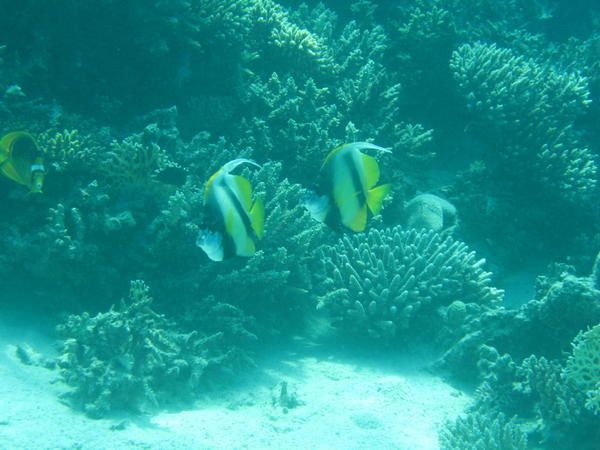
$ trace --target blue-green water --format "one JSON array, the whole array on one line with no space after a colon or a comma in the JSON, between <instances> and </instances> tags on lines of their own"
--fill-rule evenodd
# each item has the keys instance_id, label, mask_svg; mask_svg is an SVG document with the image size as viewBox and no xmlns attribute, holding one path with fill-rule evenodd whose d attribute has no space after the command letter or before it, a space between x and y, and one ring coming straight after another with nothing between
<instances>
[{"instance_id":1,"label":"blue-green water","mask_svg":"<svg viewBox=\"0 0 600 450\"><path fill-rule=\"evenodd\" d=\"M598 172L600 141L600 6L592 0L411 0L401 1L145 0L92 2L8 0L0 17L0 261L3 273L0 300L0 448L191 448L600 449L600 222Z\"/></svg>"}]
</instances>

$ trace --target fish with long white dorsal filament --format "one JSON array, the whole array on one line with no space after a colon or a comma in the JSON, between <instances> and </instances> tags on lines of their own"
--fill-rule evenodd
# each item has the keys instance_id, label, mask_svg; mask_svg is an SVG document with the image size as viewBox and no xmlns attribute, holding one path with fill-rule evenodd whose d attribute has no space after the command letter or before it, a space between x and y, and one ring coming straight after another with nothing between
<instances>
[{"instance_id":1,"label":"fish with long white dorsal filament","mask_svg":"<svg viewBox=\"0 0 600 450\"><path fill-rule=\"evenodd\" d=\"M252 187L250 182L243 176L230 173L242 164L249 164L260 168L260 165L251 160L240 158L228 162L209 178L204 188L204 202L209 218L214 222L214 227L207 229L203 229L199 232L196 243L212 261L222 261L226 258L236 255L246 257L252 256L256 250L256 240L261 239L264 232L264 205L261 199L253 199Z\"/></svg>"},{"instance_id":2,"label":"fish with long white dorsal filament","mask_svg":"<svg viewBox=\"0 0 600 450\"><path fill-rule=\"evenodd\" d=\"M380 170L376 159L360 151L363 150L375 150L391 154L391 150L366 142L355 142L342 145L332 150L325 159L321 169L320 194L311 195L306 201L305 205L313 217L318 221L332 224L338 220L344 226L355 232L360 232L365 230L369 213L376 216L381 210L383 201L390 191L390 184L377 185L380 177Z\"/></svg>"}]
</instances>

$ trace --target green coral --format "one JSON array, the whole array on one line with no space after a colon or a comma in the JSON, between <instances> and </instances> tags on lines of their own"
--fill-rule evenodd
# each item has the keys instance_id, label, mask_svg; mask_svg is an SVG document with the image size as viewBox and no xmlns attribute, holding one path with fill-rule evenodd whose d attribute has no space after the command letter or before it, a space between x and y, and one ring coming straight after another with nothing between
<instances>
[{"instance_id":1,"label":"green coral","mask_svg":"<svg viewBox=\"0 0 600 450\"><path fill-rule=\"evenodd\" d=\"M564 376L565 369L562 363L533 355L524 360L517 371L518 377L514 385L517 392L521 392L529 396L536 416L540 419L540 427L541 439L551 448L568 448L595 449L600 435L599 418L585 408L586 396L570 378Z\"/></svg>"},{"instance_id":2,"label":"green coral","mask_svg":"<svg viewBox=\"0 0 600 450\"><path fill-rule=\"evenodd\" d=\"M547 65L519 56L513 50L500 48L493 44L474 43L462 45L453 53L450 65L460 91L466 99L468 107L479 117L489 140L498 153L498 159L505 162L507 175L520 186L530 180L568 200L584 199L595 190L597 169L591 151L581 144L575 122L586 110L590 102L587 80L577 73L563 73Z\"/></svg>"},{"instance_id":3,"label":"green coral","mask_svg":"<svg viewBox=\"0 0 600 450\"><path fill-rule=\"evenodd\" d=\"M65 322L58 327L58 332L63 341L58 363L62 379L74 389L67 395L74 404L80 406L91 417L100 417L121 409L136 411L151 410L161 406L189 400L191 394L199 392L205 379L210 371L226 364L231 355L221 346L222 334L218 333L201 337L198 332L182 333L173 322L152 310L148 287L141 281L132 281L128 299L109 311L92 316L87 313L69 316Z\"/></svg>"},{"instance_id":4,"label":"green coral","mask_svg":"<svg viewBox=\"0 0 600 450\"><path fill-rule=\"evenodd\" d=\"M445 450L527 450L527 437L519 428L514 419L508 420L503 413L494 413L483 410L475 410L462 417L460 417L454 422L447 423L440 433L440 449Z\"/></svg>"},{"instance_id":5,"label":"green coral","mask_svg":"<svg viewBox=\"0 0 600 450\"><path fill-rule=\"evenodd\" d=\"M257 324L263 336L277 336L284 332L301 327L306 314L312 307L310 292L312 287L311 266L314 254L324 236L324 227L314 220L300 202L305 192L300 186L282 177L282 168L280 163L268 163L257 173L247 175L253 180L255 196L265 199L265 235L256 253L247 260L231 260L219 265L211 275L212 280L207 283L218 300L238 306L246 313L256 318Z\"/></svg>"},{"instance_id":6,"label":"green coral","mask_svg":"<svg viewBox=\"0 0 600 450\"><path fill-rule=\"evenodd\" d=\"M437 309L447 307L456 301L491 307L501 301L503 292L493 287L490 273L482 269L486 260L480 259L463 243L427 230L403 230L400 226L382 230L372 229L366 234L342 237L336 245L324 245L320 259L325 278L320 285L319 307L328 311L334 322L354 332L365 333L377 338L399 335L406 337L411 333L435 329L434 323L443 322Z\"/></svg>"},{"instance_id":7,"label":"green coral","mask_svg":"<svg viewBox=\"0 0 600 450\"><path fill-rule=\"evenodd\" d=\"M567 362L563 375L577 385L587 396L586 407L596 414L600 414L600 324L593 327L589 331L579 333L573 342L573 351Z\"/></svg>"}]
</instances>

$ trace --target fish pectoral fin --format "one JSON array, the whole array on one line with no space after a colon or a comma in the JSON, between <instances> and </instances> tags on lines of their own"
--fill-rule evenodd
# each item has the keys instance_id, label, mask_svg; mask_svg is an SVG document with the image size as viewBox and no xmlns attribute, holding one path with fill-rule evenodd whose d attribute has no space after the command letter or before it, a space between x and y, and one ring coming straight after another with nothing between
<instances>
[{"instance_id":1,"label":"fish pectoral fin","mask_svg":"<svg viewBox=\"0 0 600 450\"><path fill-rule=\"evenodd\" d=\"M316 194L309 194L303 202L305 207L308 211L312 218L317 221L323 223L326 219L331 209L330 202L329 198L325 195L321 196L317 196Z\"/></svg>"},{"instance_id":2,"label":"fish pectoral fin","mask_svg":"<svg viewBox=\"0 0 600 450\"><path fill-rule=\"evenodd\" d=\"M256 247L254 241L250 237L246 237L240 245L236 245L236 253L238 256L247 257L253 256L256 251Z\"/></svg>"},{"instance_id":3,"label":"fish pectoral fin","mask_svg":"<svg viewBox=\"0 0 600 450\"><path fill-rule=\"evenodd\" d=\"M366 190L373 188L379 180L380 176L380 171L379 166L375 158L365 154L362 154L362 159L364 170L365 178Z\"/></svg>"},{"instance_id":4,"label":"fish pectoral fin","mask_svg":"<svg viewBox=\"0 0 600 450\"><path fill-rule=\"evenodd\" d=\"M223 237L220 233L207 230L201 230L198 235L196 242L196 245L202 249L210 260L218 262L223 261L224 257Z\"/></svg>"},{"instance_id":5,"label":"fish pectoral fin","mask_svg":"<svg viewBox=\"0 0 600 450\"><path fill-rule=\"evenodd\" d=\"M262 239L264 232L264 225L265 215L264 204L261 199L257 199L252 206L249 212L249 215L252 229L253 229L259 239Z\"/></svg>"},{"instance_id":6,"label":"fish pectoral fin","mask_svg":"<svg viewBox=\"0 0 600 450\"><path fill-rule=\"evenodd\" d=\"M352 217L343 217L342 223L350 229L355 232L360 232L364 231L366 227L367 217L367 204L362 205Z\"/></svg>"},{"instance_id":7,"label":"fish pectoral fin","mask_svg":"<svg viewBox=\"0 0 600 450\"><path fill-rule=\"evenodd\" d=\"M368 207L372 214L374 215L378 214L381 210L383 205L383 201L389 193L391 189L391 184L385 184L373 188L368 191L366 197Z\"/></svg>"},{"instance_id":8,"label":"fish pectoral fin","mask_svg":"<svg viewBox=\"0 0 600 450\"><path fill-rule=\"evenodd\" d=\"M242 204L247 211L251 209L252 203L252 189L251 184L245 177L237 175L228 175L230 176Z\"/></svg>"}]
</instances>

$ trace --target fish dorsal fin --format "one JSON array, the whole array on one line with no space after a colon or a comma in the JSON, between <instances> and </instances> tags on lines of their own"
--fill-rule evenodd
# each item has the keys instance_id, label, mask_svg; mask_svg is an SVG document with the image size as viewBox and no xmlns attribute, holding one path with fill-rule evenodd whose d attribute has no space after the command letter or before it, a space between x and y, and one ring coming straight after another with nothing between
<instances>
[{"instance_id":1,"label":"fish dorsal fin","mask_svg":"<svg viewBox=\"0 0 600 450\"><path fill-rule=\"evenodd\" d=\"M366 196L367 202L369 209L373 215L377 214L381 211L384 199L389 193L391 188L391 184L385 184L373 188L368 191Z\"/></svg>"},{"instance_id":2,"label":"fish dorsal fin","mask_svg":"<svg viewBox=\"0 0 600 450\"><path fill-rule=\"evenodd\" d=\"M263 167L253 161L249 159L242 158L238 158L233 160L226 163L210 177L207 181L205 185L204 193L204 197L205 203L208 197L209 192L217 178L225 174L229 174L237 167L242 164L250 164L259 168ZM248 208L251 206L248 204Z\"/></svg>"},{"instance_id":3,"label":"fish dorsal fin","mask_svg":"<svg viewBox=\"0 0 600 450\"><path fill-rule=\"evenodd\" d=\"M254 231L259 239L262 239L264 232L264 219L265 215L264 204L261 199L257 199L252 206L250 210L249 215L251 223L251 226Z\"/></svg>"},{"instance_id":4,"label":"fish dorsal fin","mask_svg":"<svg viewBox=\"0 0 600 450\"><path fill-rule=\"evenodd\" d=\"M253 165L259 168L263 167L262 166L252 160L244 158L237 158L224 164L221 170L226 173L230 173L231 172L240 165L243 164L248 164Z\"/></svg>"},{"instance_id":5,"label":"fish dorsal fin","mask_svg":"<svg viewBox=\"0 0 600 450\"><path fill-rule=\"evenodd\" d=\"M375 158L365 154L361 154L364 171L365 190L369 190L375 186L379 180L380 176L380 171L379 166Z\"/></svg>"},{"instance_id":6,"label":"fish dorsal fin","mask_svg":"<svg viewBox=\"0 0 600 450\"><path fill-rule=\"evenodd\" d=\"M346 147L346 144L343 144L339 146L330 151L326 157L321 167L321 171L322 170L329 164L330 164L332 159L342 150Z\"/></svg>"},{"instance_id":7,"label":"fish dorsal fin","mask_svg":"<svg viewBox=\"0 0 600 450\"><path fill-rule=\"evenodd\" d=\"M342 218L342 223L353 231L356 232L360 232L364 231L366 227L367 217L367 205L365 204L358 208L358 209L352 217Z\"/></svg>"},{"instance_id":8,"label":"fish dorsal fin","mask_svg":"<svg viewBox=\"0 0 600 450\"><path fill-rule=\"evenodd\" d=\"M207 181L205 185L204 192L204 201L206 204L207 198L208 200L209 193L216 179L221 173L222 169L220 169L214 173Z\"/></svg>"},{"instance_id":9,"label":"fish dorsal fin","mask_svg":"<svg viewBox=\"0 0 600 450\"><path fill-rule=\"evenodd\" d=\"M351 149L362 150L375 150L386 153L393 153L390 149L379 146L378 145L367 142L352 142L354 143L345 144L345 146Z\"/></svg>"}]
</instances>

